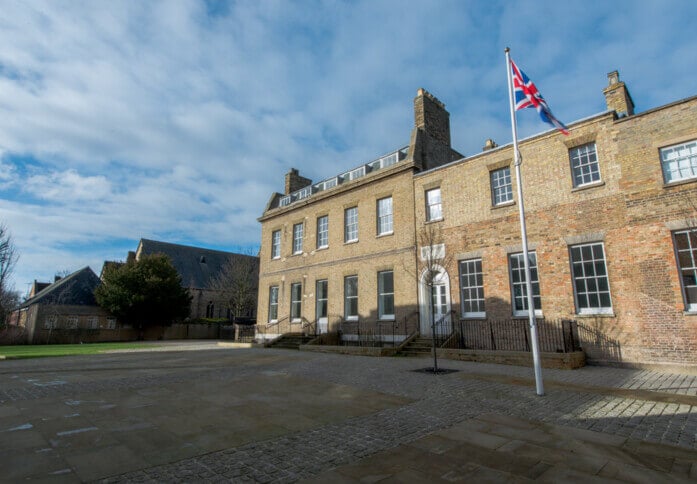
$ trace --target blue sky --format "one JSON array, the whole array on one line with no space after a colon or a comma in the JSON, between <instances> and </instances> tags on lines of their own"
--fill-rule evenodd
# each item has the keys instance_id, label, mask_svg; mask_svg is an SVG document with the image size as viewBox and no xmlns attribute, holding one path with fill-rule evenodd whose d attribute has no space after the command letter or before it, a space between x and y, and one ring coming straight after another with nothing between
<instances>
[{"instance_id":1,"label":"blue sky","mask_svg":"<svg viewBox=\"0 0 697 484\"><path fill-rule=\"evenodd\" d=\"M558 118L567 123L605 110L603 94L608 72L618 69L640 111L697 94L693 19L697 18L697 2L691 1L410 1L161 1L0 1L0 215L0 220L10 228L21 257L13 280L22 293L33 279L49 280L56 272L90 266L98 273L104 260L122 260L141 237L228 250L243 250L260 245L259 216L272 192L283 190L283 175L291 166L315 180L324 179L407 144L413 121L412 100L420 86L442 100L451 114L452 146L467 156L479 152L488 137L502 144L510 142L504 49L508 45L516 62L534 80ZM547 129L531 109L518 113L521 137Z\"/></svg>"}]
</instances>

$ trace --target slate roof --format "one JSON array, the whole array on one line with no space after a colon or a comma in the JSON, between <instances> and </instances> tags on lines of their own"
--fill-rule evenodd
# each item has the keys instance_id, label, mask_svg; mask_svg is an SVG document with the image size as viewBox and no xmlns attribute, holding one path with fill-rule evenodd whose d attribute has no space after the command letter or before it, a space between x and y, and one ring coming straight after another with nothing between
<instances>
[{"instance_id":1,"label":"slate roof","mask_svg":"<svg viewBox=\"0 0 697 484\"><path fill-rule=\"evenodd\" d=\"M97 305L94 295L95 288L99 285L100 281L99 277L94 273L90 267L85 267L51 284L23 303L19 308L24 308L34 304L49 304L72 305L95 306Z\"/></svg>"},{"instance_id":2,"label":"slate roof","mask_svg":"<svg viewBox=\"0 0 697 484\"><path fill-rule=\"evenodd\" d=\"M143 255L162 254L167 255L178 272L182 279L182 283L184 287L199 289L206 289L213 278L217 275L228 260L239 261L246 259L253 259L258 268L258 257L235 253L169 243L141 238L137 252L139 258Z\"/></svg>"}]
</instances>

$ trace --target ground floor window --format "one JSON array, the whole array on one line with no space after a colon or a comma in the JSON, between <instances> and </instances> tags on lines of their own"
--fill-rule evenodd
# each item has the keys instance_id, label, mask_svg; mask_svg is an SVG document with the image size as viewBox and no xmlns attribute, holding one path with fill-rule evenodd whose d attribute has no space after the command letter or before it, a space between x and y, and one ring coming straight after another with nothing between
<instances>
[{"instance_id":1,"label":"ground floor window","mask_svg":"<svg viewBox=\"0 0 697 484\"><path fill-rule=\"evenodd\" d=\"M485 317L485 304L483 288L482 263L482 259L473 259L471 260L460 261L459 265L460 273L460 282L462 313L463 317Z\"/></svg>"},{"instance_id":2,"label":"ground floor window","mask_svg":"<svg viewBox=\"0 0 697 484\"><path fill-rule=\"evenodd\" d=\"M608 314L612 313L611 297L603 244L599 243L593 243L573 246L570 247L570 254L577 311L580 314Z\"/></svg>"},{"instance_id":3,"label":"ground floor window","mask_svg":"<svg viewBox=\"0 0 697 484\"><path fill-rule=\"evenodd\" d=\"M90 316L88 319L88 328L91 329L98 329L99 327L99 317L97 316Z\"/></svg>"},{"instance_id":4,"label":"ground floor window","mask_svg":"<svg viewBox=\"0 0 697 484\"><path fill-rule=\"evenodd\" d=\"M524 256L522 252L517 254L511 254L509 258L509 266L512 296L513 316L526 316L529 314L528 297L526 282L524 262ZM530 269L534 307L536 314L541 313L541 306L540 289L537 266L536 253L532 251L528 253L528 258Z\"/></svg>"},{"instance_id":5,"label":"ground floor window","mask_svg":"<svg viewBox=\"0 0 697 484\"><path fill-rule=\"evenodd\" d=\"M106 324L107 329L112 329L110 330L116 329L116 318L110 318L112 317L108 318L107 317Z\"/></svg>"},{"instance_id":6,"label":"ground floor window","mask_svg":"<svg viewBox=\"0 0 697 484\"><path fill-rule=\"evenodd\" d=\"M302 297L302 287L301 283L292 283L291 286L291 321L295 322L299 322L301 319Z\"/></svg>"},{"instance_id":7,"label":"ground floor window","mask_svg":"<svg viewBox=\"0 0 697 484\"><path fill-rule=\"evenodd\" d=\"M271 286L269 293L269 322L276 322L278 319L278 300L279 290L278 286Z\"/></svg>"},{"instance_id":8,"label":"ground floor window","mask_svg":"<svg viewBox=\"0 0 697 484\"><path fill-rule=\"evenodd\" d=\"M380 319L394 319L394 292L393 271L382 271L378 273L378 311Z\"/></svg>"},{"instance_id":9,"label":"ground floor window","mask_svg":"<svg viewBox=\"0 0 697 484\"><path fill-rule=\"evenodd\" d=\"M693 230L686 230L673 233L677 261L685 307L689 311L697 311L697 231Z\"/></svg>"},{"instance_id":10,"label":"ground floor window","mask_svg":"<svg viewBox=\"0 0 697 484\"><path fill-rule=\"evenodd\" d=\"M352 275L354 276L346 276L344 280L344 316L346 320L354 320L358 319L358 276Z\"/></svg>"},{"instance_id":11,"label":"ground floor window","mask_svg":"<svg viewBox=\"0 0 697 484\"><path fill-rule=\"evenodd\" d=\"M327 318L328 312L328 282L326 279L316 281L316 315L317 319Z\"/></svg>"}]
</instances>

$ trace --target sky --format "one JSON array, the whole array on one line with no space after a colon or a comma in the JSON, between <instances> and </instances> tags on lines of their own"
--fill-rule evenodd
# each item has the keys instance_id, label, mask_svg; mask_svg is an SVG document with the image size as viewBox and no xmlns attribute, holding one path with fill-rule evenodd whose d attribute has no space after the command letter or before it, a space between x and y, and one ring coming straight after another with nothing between
<instances>
[{"instance_id":1,"label":"sky","mask_svg":"<svg viewBox=\"0 0 697 484\"><path fill-rule=\"evenodd\" d=\"M606 111L603 93L609 71L618 70L640 112L697 94L697 41L692 24L697 15L697 2L690 0L576 1L432 1L424 0L290 1L69 0L33 1L0 0L0 222L9 229L20 256L13 278L14 288L24 294L32 280L52 280L55 273L74 271L88 265L99 274L104 260L122 260L144 238L231 251L253 251L261 244L259 217L273 192L283 192L284 174L292 167L318 182L407 145L413 124L413 98L420 87L440 98L451 115L452 147L467 156L479 153L487 137L503 145L511 141L504 47L539 88L558 119L566 123ZM517 113L520 138L548 130L532 109Z\"/></svg>"}]
</instances>

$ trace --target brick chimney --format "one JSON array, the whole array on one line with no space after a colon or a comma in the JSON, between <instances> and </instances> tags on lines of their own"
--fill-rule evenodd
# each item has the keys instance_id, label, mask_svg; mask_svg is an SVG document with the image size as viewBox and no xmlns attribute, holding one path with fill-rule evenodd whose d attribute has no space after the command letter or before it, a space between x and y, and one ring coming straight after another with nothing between
<instances>
[{"instance_id":1,"label":"brick chimney","mask_svg":"<svg viewBox=\"0 0 697 484\"><path fill-rule=\"evenodd\" d=\"M499 146L498 145L493 139L487 139L482 149L483 151L487 151L495 148Z\"/></svg>"},{"instance_id":2,"label":"brick chimney","mask_svg":"<svg viewBox=\"0 0 697 484\"><path fill-rule=\"evenodd\" d=\"M419 88L414 103L415 124L417 128L422 129L434 139L450 146L451 142L450 135L449 112L445 109L445 105L434 96L422 88Z\"/></svg>"},{"instance_id":3,"label":"brick chimney","mask_svg":"<svg viewBox=\"0 0 697 484\"><path fill-rule=\"evenodd\" d=\"M291 168L289 172L285 176L285 195L292 193L305 187L312 184L312 180L299 175L299 171L295 168Z\"/></svg>"},{"instance_id":4,"label":"brick chimney","mask_svg":"<svg viewBox=\"0 0 697 484\"><path fill-rule=\"evenodd\" d=\"M615 111L618 117L630 116L634 114L634 103L624 82L620 82L618 70L608 73L608 85L603 91L606 99L606 103L608 110Z\"/></svg>"}]
</instances>

